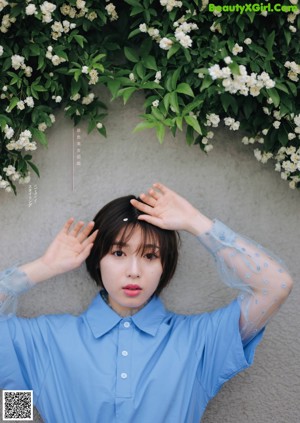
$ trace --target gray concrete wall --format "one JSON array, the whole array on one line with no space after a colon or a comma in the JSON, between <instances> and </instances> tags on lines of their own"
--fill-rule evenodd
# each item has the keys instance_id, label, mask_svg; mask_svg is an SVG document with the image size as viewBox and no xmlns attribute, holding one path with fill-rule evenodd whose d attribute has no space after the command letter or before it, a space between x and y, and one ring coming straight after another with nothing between
<instances>
[{"instance_id":1,"label":"gray concrete wall","mask_svg":"<svg viewBox=\"0 0 300 423\"><path fill-rule=\"evenodd\" d=\"M131 193L138 194L149 187L154 181L160 181L182 194L208 216L218 218L238 232L254 239L284 259L295 279L295 287L287 302L275 318L270 322L263 341L258 348L253 366L227 383L209 406L202 421L206 423L298 423L300 419L299 400L300 396L299 297L299 191L291 191L269 165L262 165L255 160L251 149L240 144L241 134L219 129L214 143L215 147L208 157L196 146L188 147L180 133L175 139L170 134L161 146L151 130L135 134L131 131L139 121L138 114L142 112L143 95L135 95L125 108L120 100L109 104L109 116L106 120L108 139L101 138L96 132L88 135L83 124L76 129L59 113L54 127L49 132L49 149L40 148L33 156L41 172L41 179L33 176L30 186L20 187L17 198L0 191L1 246L0 251L0 268L33 260L43 252L67 218L72 215L77 219L89 220L107 202L113 198ZM219 281L212 259L193 237L184 233L179 267L173 282L162 296L168 308L181 313L196 313L215 309L229 302L236 295ZM46 313L69 312L78 313L85 309L97 291L82 265L80 269L43 283L24 295L20 299L19 314L28 317ZM80 165L72 158L80 147ZM108 102L109 96L104 92L103 99ZM41 422L36 412L34 422Z\"/></svg>"}]
</instances>

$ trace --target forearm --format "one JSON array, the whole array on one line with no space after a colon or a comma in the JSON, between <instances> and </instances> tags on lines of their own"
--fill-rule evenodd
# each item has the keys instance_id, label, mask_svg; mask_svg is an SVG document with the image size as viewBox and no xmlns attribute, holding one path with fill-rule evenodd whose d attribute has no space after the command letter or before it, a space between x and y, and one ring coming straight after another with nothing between
<instances>
[{"instance_id":1,"label":"forearm","mask_svg":"<svg viewBox=\"0 0 300 423\"><path fill-rule=\"evenodd\" d=\"M237 234L218 221L215 221L210 231L203 232L198 238L203 245L213 254L222 280L229 286L243 292L238 297L241 307L241 314L240 327L243 340L249 339L260 329L264 326L267 322L279 309L290 293L293 284L292 279L283 262L272 253L253 241Z\"/></svg>"},{"instance_id":2,"label":"forearm","mask_svg":"<svg viewBox=\"0 0 300 423\"><path fill-rule=\"evenodd\" d=\"M15 313L16 309L17 296L31 288L35 284L29 280L27 274L22 271L18 266L14 266L0 273L0 315L3 315L11 313Z\"/></svg>"},{"instance_id":3,"label":"forearm","mask_svg":"<svg viewBox=\"0 0 300 423\"><path fill-rule=\"evenodd\" d=\"M38 260L19 266L14 266L0 273L0 315L16 312L17 297L39 283L54 276L53 272L49 269L47 265L43 263L42 259L36 259Z\"/></svg>"}]
</instances>

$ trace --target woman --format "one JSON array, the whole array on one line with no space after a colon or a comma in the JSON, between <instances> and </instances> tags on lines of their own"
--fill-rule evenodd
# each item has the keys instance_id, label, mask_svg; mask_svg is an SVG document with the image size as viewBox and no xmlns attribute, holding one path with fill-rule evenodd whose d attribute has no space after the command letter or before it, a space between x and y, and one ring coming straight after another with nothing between
<instances>
[{"instance_id":1,"label":"woman","mask_svg":"<svg viewBox=\"0 0 300 423\"><path fill-rule=\"evenodd\" d=\"M281 262L257 244L236 234L219 221L211 221L175 192L158 182L137 200L134 196L123 197L108 204L85 227L83 222L78 222L72 229L73 219L69 219L42 257L19 268L11 268L1 274L2 313L11 305L18 294L44 280L76 268L86 260L88 272L101 289L88 309L81 316L61 315L42 316L32 319L24 319L11 316L2 318L0 345L0 387L7 389L33 389L34 402L45 422L81 423L87 421L93 423L198 423L209 400L214 397L225 381L252 364L255 349L262 336L267 321L276 313L291 291L292 279ZM185 316L166 311L158 296L173 276L177 262L179 238L177 232L182 230L192 233L214 255L221 275L226 283L243 291L237 299L225 307L209 313Z\"/></svg>"}]
</instances>

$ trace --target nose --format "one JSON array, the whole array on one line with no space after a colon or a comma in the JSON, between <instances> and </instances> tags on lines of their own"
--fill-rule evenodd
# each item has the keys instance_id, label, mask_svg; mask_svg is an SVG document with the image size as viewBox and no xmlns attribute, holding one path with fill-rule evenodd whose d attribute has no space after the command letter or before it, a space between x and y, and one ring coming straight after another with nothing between
<instances>
[{"instance_id":1,"label":"nose","mask_svg":"<svg viewBox=\"0 0 300 423\"><path fill-rule=\"evenodd\" d=\"M139 257L135 256L131 256L129 261L127 271L127 277L134 279L139 278L141 274L140 262Z\"/></svg>"}]
</instances>

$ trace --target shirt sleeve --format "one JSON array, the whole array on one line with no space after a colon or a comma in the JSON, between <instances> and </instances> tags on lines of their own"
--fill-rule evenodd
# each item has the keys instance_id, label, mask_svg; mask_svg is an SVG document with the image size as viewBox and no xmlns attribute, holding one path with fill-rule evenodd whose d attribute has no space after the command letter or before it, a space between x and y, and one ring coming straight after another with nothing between
<instances>
[{"instance_id":1,"label":"shirt sleeve","mask_svg":"<svg viewBox=\"0 0 300 423\"><path fill-rule=\"evenodd\" d=\"M17 299L20 294L30 289L34 285L28 278L26 274L20 270L17 266L13 266L1 272L0 273L0 316L16 314L17 303Z\"/></svg>"},{"instance_id":2,"label":"shirt sleeve","mask_svg":"<svg viewBox=\"0 0 300 423\"><path fill-rule=\"evenodd\" d=\"M244 346L242 342L239 329L240 305L237 300L235 300L225 307L207 314L207 322L204 337L205 338L203 346L200 352L199 363L199 380L210 399L214 397L225 382L229 380L237 374L252 365L254 358L255 350L263 335L264 328L258 333Z\"/></svg>"},{"instance_id":3,"label":"shirt sleeve","mask_svg":"<svg viewBox=\"0 0 300 423\"><path fill-rule=\"evenodd\" d=\"M240 331L244 346L264 327L269 320L279 309L281 305L290 293L292 282L291 278L283 261L265 248L253 241L236 233L218 220L215 220L211 230L198 237L200 241L213 256L222 281L231 287L240 290L238 301L241 307L241 318Z\"/></svg>"}]
</instances>

